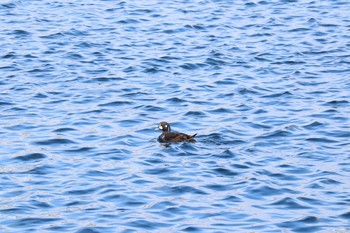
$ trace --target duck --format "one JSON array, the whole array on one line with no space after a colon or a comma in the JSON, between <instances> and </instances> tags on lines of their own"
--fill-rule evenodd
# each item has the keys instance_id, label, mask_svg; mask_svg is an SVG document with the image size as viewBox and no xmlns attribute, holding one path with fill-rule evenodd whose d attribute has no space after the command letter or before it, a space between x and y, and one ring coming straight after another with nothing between
<instances>
[{"instance_id":1,"label":"duck","mask_svg":"<svg viewBox=\"0 0 350 233\"><path fill-rule=\"evenodd\" d=\"M175 132L171 132L171 129L170 124L164 121L163 121L158 124L158 129L163 131L161 135L158 137L158 141L162 143L179 142L195 142L195 139L194 139L197 134L197 133L191 136L184 133Z\"/></svg>"}]
</instances>

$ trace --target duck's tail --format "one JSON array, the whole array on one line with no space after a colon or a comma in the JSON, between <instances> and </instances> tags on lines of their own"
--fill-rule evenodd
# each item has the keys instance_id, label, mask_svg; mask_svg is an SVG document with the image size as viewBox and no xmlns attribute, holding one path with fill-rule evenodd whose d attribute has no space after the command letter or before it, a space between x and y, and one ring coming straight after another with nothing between
<instances>
[{"instance_id":1,"label":"duck's tail","mask_svg":"<svg viewBox=\"0 0 350 233\"><path fill-rule=\"evenodd\" d=\"M191 136L189 136L187 140L190 141L195 141L194 137L198 134L197 133Z\"/></svg>"}]
</instances>

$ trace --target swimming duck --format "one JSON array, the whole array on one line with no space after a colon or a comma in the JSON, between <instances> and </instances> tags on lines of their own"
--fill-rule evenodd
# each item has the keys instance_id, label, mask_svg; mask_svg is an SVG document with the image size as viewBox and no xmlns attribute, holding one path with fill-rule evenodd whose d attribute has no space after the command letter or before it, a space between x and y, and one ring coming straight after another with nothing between
<instances>
[{"instance_id":1,"label":"swimming duck","mask_svg":"<svg viewBox=\"0 0 350 233\"><path fill-rule=\"evenodd\" d=\"M194 138L197 134L192 135L192 136L182 133L175 132L171 132L171 128L169 123L165 122L160 122L157 128L163 131L161 135L158 137L158 141L162 143L177 142L194 142L195 140Z\"/></svg>"}]
</instances>

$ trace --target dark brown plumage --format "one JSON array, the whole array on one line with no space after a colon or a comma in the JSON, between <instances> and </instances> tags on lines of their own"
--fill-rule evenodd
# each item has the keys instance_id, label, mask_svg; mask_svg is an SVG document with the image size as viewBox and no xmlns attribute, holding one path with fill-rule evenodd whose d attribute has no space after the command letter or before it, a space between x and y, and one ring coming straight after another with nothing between
<instances>
[{"instance_id":1,"label":"dark brown plumage","mask_svg":"<svg viewBox=\"0 0 350 233\"><path fill-rule=\"evenodd\" d=\"M169 123L165 122L160 122L157 128L163 131L161 135L158 137L158 141L163 143L176 142L193 142L195 141L194 138L197 134L192 135L192 136L182 133L175 132L171 132L171 128Z\"/></svg>"}]
</instances>

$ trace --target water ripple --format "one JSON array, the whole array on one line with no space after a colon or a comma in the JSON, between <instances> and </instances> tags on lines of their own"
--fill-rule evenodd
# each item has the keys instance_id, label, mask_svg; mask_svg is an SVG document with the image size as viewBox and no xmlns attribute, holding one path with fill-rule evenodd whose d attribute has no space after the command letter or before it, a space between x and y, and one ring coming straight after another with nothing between
<instances>
[{"instance_id":1,"label":"water ripple","mask_svg":"<svg viewBox=\"0 0 350 233\"><path fill-rule=\"evenodd\" d=\"M235 1L234 7L230 1L171 2L153 1L86 1L82 4L70 2L3 0L0 4L0 73L0 155L0 232L165 232L349 232L349 151L350 139L349 114L350 99L349 64L349 3L343 0L325 1L284 0L278 1ZM197 135L195 143L158 144L160 132L154 130L160 121L169 121L174 131Z\"/></svg>"},{"instance_id":2,"label":"water ripple","mask_svg":"<svg viewBox=\"0 0 350 233\"><path fill-rule=\"evenodd\" d=\"M22 161L40 160L46 158L47 156L41 153L32 153L30 154L24 155L22 156L18 156L14 158Z\"/></svg>"}]
</instances>

